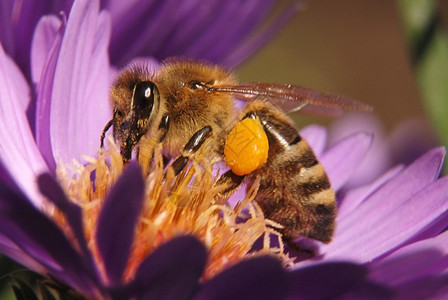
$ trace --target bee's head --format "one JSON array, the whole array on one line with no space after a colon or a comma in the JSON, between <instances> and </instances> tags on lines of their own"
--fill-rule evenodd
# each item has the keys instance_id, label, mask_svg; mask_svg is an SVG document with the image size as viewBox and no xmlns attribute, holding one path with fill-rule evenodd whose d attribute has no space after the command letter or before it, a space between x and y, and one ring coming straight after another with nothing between
<instances>
[{"instance_id":1,"label":"bee's head","mask_svg":"<svg viewBox=\"0 0 448 300\"><path fill-rule=\"evenodd\" d=\"M152 132L152 128L158 128L165 110L165 106L161 99L159 90L153 79L154 75L151 73L146 65L141 63L132 63L127 67L120 71L113 83L110 94L111 104L113 108L113 117L105 127L101 136L101 146L103 146L105 135L108 129L113 126L113 135L120 148L123 159L125 163L130 161L133 149L144 135L148 132Z\"/></svg>"},{"instance_id":2,"label":"bee's head","mask_svg":"<svg viewBox=\"0 0 448 300\"><path fill-rule=\"evenodd\" d=\"M132 88L132 90L129 94L129 98L125 101L127 105L124 106L116 105L114 109L113 121L114 131L114 135L120 147L121 153L125 162L127 162L131 159L132 151L141 138L150 128L154 105L159 102L160 95L157 86L151 81L137 81Z\"/></svg>"}]
</instances>

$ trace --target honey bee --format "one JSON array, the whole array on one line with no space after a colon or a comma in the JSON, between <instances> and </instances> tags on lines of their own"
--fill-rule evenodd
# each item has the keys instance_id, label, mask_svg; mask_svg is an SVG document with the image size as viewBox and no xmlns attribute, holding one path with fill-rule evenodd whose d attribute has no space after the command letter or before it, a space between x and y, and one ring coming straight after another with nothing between
<instances>
[{"instance_id":1,"label":"honey bee","mask_svg":"<svg viewBox=\"0 0 448 300\"><path fill-rule=\"evenodd\" d=\"M129 162L133 152L142 137L158 133L164 156L175 159L172 165L176 173L180 172L186 165L190 156L197 151L206 140L211 141L211 151L223 158L230 169L219 178L217 183L228 186L219 196L225 197L235 191L245 178L250 182L259 177L260 183L256 200L266 217L282 225L283 238L289 243L300 236L328 243L332 239L337 211L334 193L324 169L305 140L299 134L294 122L284 113L297 110L325 114L332 114L347 110L369 111L371 106L343 97L320 92L298 86L263 83L238 83L233 73L222 67L200 61L173 58L165 61L156 74L150 74L144 66L137 64L131 65L120 72L111 89L111 98L113 109L113 117L106 125L101 136L101 147L107 130L113 125L113 134L119 146L124 163ZM235 97L247 102L243 109L237 110L234 103Z\"/></svg>"}]
</instances>

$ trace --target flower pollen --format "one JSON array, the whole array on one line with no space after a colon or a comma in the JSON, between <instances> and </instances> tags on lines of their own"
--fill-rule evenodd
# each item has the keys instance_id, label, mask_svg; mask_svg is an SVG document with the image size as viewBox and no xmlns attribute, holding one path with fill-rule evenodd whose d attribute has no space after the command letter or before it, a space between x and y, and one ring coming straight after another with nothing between
<instances>
[{"instance_id":1,"label":"flower pollen","mask_svg":"<svg viewBox=\"0 0 448 300\"><path fill-rule=\"evenodd\" d=\"M144 202L137 225L131 252L122 280L127 283L133 279L142 261L158 247L174 237L182 235L193 235L203 242L208 250L208 260L203 279L210 278L222 270L246 258L258 255L273 255L281 259L285 266L293 266L293 259L286 254L283 246L281 233L277 230L283 226L265 218L261 209L254 200L258 187L258 181L248 187L246 196L233 208L226 202L216 199L216 195L227 187L214 185L220 176L213 173L213 167L218 160L217 158L212 159L202 153L209 153L206 149L195 154L188 165L176 177L171 167L164 167L161 146L150 139L142 139L137 160L141 167L145 182ZM90 249L94 255L99 268L106 279L105 270L97 245L96 232L98 217L108 193L125 168L120 153L112 139L108 138L108 148L99 150L97 158L86 157L87 164L77 164L70 166L59 165L57 175L59 181L65 190L69 199L82 208L85 237ZM62 214L53 207L50 215L70 238L71 234ZM262 246L254 250L254 244L262 237ZM73 175L68 177L67 169L71 170Z\"/></svg>"}]
</instances>

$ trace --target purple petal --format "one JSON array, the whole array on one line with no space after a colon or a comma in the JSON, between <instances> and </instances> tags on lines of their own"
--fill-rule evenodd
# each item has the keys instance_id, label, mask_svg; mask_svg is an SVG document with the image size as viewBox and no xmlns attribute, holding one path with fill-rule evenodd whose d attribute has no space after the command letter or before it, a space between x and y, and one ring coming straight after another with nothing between
<instances>
[{"instance_id":1,"label":"purple petal","mask_svg":"<svg viewBox=\"0 0 448 300\"><path fill-rule=\"evenodd\" d=\"M342 257L361 262L369 261L391 250L410 239L429 226L444 213L448 206L446 190L447 178L443 178L431 184L439 173L444 154L444 149L438 148L429 152L379 189L360 205L354 213L340 219L338 218L335 237L331 244L323 246L322 250L327 254L327 258Z\"/></svg>"},{"instance_id":2,"label":"purple petal","mask_svg":"<svg viewBox=\"0 0 448 300\"><path fill-rule=\"evenodd\" d=\"M230 268L222 272L203 284L198 293L194 299L284 299L288 291L288 280L286 271L282 267L279 261L272 257L267 256L265 257L258 257L245 260Z\"/></svg>"},{"instance_id":3,"label":"purple petal","mask_svg":"<svg viewBox=\"0 0 448 300\"><path fill-rule=\"evenodd\" d=\"M69 222L76 237L78 243L85 243L83 226L82 225L82 212L81 208L77 205L69 201L66 196L64 192L60 186L53 178L50 174L41 174L37 179L39 188L42 194L50 200L54 204L55 204L62 213L67 217L67 221Z\"/></svg>"},{"instance_id":4,"label":"purple petal","mask_svg":"<svg viewBox=\"0 0 448 300\"><path fill-rule=\"evenodd\" d=\"M36 186L33 184L37 175L48 170L42 158L36 145L26 117L25 111L30 99L30 91L27 83L20 71L10 58L5 54L0 45L0 139L2 142L0 149L0 159L12 177L17 179L17 183L26 194L36 205L40 205L41 198Z\"/></svg>"},{"instance_id":5,"label":"purple petal","mask_svg":"<svg viewBox=\"0 0 448 300\"><path fill-rule=\"evenodd\" d=\"M438 177L445 152L442 148L436 148L420 158L380 188L366 200L365 199L363 205L358 209L355 214L351 214L345 218L340 220L341 224L338 225L341 230L343 226L349 227L353 224L359 221L358 216L371 210L378 216L382 216L392 209L400 206L405 201L432 182ZM392 199L392 201L384 202L383 199Z\"/></svg>"},{"instance_id":6,"label":"purple petal","mask_svg":"<svg viewBox=\"0 0 448 300\"><path fill-rule=\"evenodd\" d=\"M409 243L414 243L414 242L434 237L441 233L442 232L447 229L448 219L448 213L446 212L441 214L437 218L433 219L430 224L429 224L424 228L423 228L414 236L407 242Z\"/></svg>"},{"instance_id":7,"label":"purple petal","mask_svg":"<svg viewBox=\"0 0 448 300\"><path fill-rule=\"evenodd\" d=\"M190 236L182 236L173 239L160 246L148 257L143 261L138 270L135 278L131 286L133 291L137 293L139 299L190 299L197 286L205 267L207 255L204 245L195 238Z\"/></svg>"},{"instance_id":8,"label":"purple petal","mask_svg":"<svg viewBox=\"0 0 448 300\"><path fill-rule=\"evenodd\" d=\"M12 240L0 233L0 253L4 254L14 260L19 262L23 265L27 267L40 273L45 272L45 268L37 261L31 257L14 243ZM16 193L20 194L20 188L18 187L5 168L0 161L0 181L11 190L15 190Z\"/></svg>"},{"instance_id":9,"label":"purple petal","mask_svg":"<svg viewBox=\"0 0 448 300\"><path fill-rule=\"evenodd\" d=\"M300 299L315 299L334 298L343 294L352 287L363 280L367 273L366 268L358 265L347 263L325 263L295 270L288 274L291 282L291 288L290 297L293 296Z\"/></svg>"},{"instance_id":10,"label":"purple petal","mask_svg":"<svg viewBox=\"0 0 448 300\"><path fill-rule=\"evenodd\" d=\"M45 197L58 207L58 208L64 215L76 239L77 243L81 249L85 259L84 263L87 270L95 270L95 266L87 244L85 239L82 215L82 209L77 205L69 201L61 187L50 174L41 174L38 178L39 189Z\"/></svg>"},{"instance_id":11,"label":"purple petal","mask_svg":"<svg viewBox=\"0 0 448 300\"><path fill-rule=\"evenodd\" d=\"M411 119L399 124L392 132L388 140L391 150L391 155L394 161L406 164L409 164L416 159L431 149L439 145L439 141L431 125L428 120L420 119Z\"/></svg>"},{"instance_id":12,"label":"purple petal","mask_svg":"<svg viewBox=\"0 0 448 300\"><path fill-rule=\"evenodd\" d=\"M0 233L0 253L6 256L15 261L20 262L20 264L26 267L39 273L45 273L46 269L37 261L31 257L7 237Z\"/></svg>"},{"instance_id":13,"label":"purple petal","mask_svg":"<svg viewBox=\"0 0 448 300\"><path fill-rule=\"evenodd\" d=\"M346 137L360 132L364 132L373 136L372 143L368 152L364 159L360 162L358 167L352 174L352 176L344 187L347 188L351 188L365 184L373 181L390 168L392 167L391 152L390 147L386 140L383 127L379 119L374 114L368 113L350 113L337 120L331 127L329 134L329 144L331 145Z\"/></svg>"},{"instance_id":14,"label":"purple petal","mask_svg":"<svg viewBox=\"0 0 448 300\"><path fill-rule=\"evenodd\" d=\"M46 1L34 0L22 1L6 0L0 2L0 30L0 42L4 46L6 51L20 66L27 78L30 74L30 51L32 38L35 27L41 16L53 13L58 13L65 8L69 1L52 0Z\"/></svg>"},{"instance_id":15,"label":"purple petal","mask_svg":"<svg viewBox=\"0 0 448 300\"><path fill-rule=\"evenodd\" d=\"M31 47L31 70L32 80L34 83L38 83L42 74L45 65L48 57L52 55L48 54L50 53L53 47L55 39L61 39L61 34L60 29L62 24L61 20L55 16L43 16L40 20L36 26Z\"/></svg>"},{"instance_id":16,"label":"purple petal","mask_svg":"<svg viewBox=\"0 0 448 300\"><path fill-rule=\"evenodd\" d=\"M384 259L374 263L369 266L370 271L369 276L372 280L393 286L421 279L425 277L438 274L448 269L448 231L436 237L421 241L404 247L392 253Z\"/></svg>"},{"instance_id":17,"label":"purple petal","mask_svg":"<svg viewBox=\"0 0 448 300\"><path fill-rule=\"evenodd\" d=\"M264 26L263 30L259 30L254 34L253 34L240 43L235 49L231 49L226 53L223 54L226 55L222 60L222 64L232 67L235 67L259 49L273 37L299 10L303 5L302 1L293 1L282 11L280 15L275 18L270 24Z\"/></svg>"},{"instance_id":18,"label":"purple petal","mask_svg":"<svg viewBox=\"0 0 448 300\"><path fill-rule=\"evenodd\" d=\"M372 140L372 136L364 133L358 133L347 138L341 141L322 155L321 162L325 169L330 180L333 189L336 190L340 189L351 176L358 167L365 157L368 150L369 150Z\"/></svg>"},{"instance_id":19,"label":"purple petal","mask_svg":"<svg viewBox=\"0 0 448 300\"><path fill-rule=\"evenodd\" d=\"M290 291L288 299L338 299L343 296L356 294L365 296L369 294L386 299L391 297L391 291L384 286L372 284L366 280L367 270L364 266L343 262L328 263L320 264L299 269L289 273L288 275L290 283ZM368 297L363 297L363 299L368 299Z\"/></svg>"},{"instance_id":20,"label":"purple petal","mask_svg":"<svg viewBox=\"0 0 448 300\"><path fill-rule=\"evenodd\" d=\"M11 187L0 181L0 234L8 238L36 261L40 263L51 274L57 278L76 288L83 290L88 290L92 289L94 279L89 276L90 270L84 269L83 259L75 250L60 229L50 220L35 208L31 204L15 187Z\"/></svg>"},{"instance_id":21,"label":"purple petal","mask_svg":"<svg viewBox=\"0 0 448 300\"><path fill-rule=\"evenodd\" d=\"M186 47L181 47L184 54L190 57L201 57L211 61L219 61L242 41L259 23L267 14L273 5L273 1L270 0L261 2L254 1L234 2L230 1L218 3L215 7L210 7L212 13L209 13L208 18L203 19L203 24L191 33L200 31L200 35L196 34L194 37L194 43L190 42Z\"/></svg>"},{"instance_id":22,"label":"purple petal","mask_svg":"<svg viewBox=\"0 0 448 300\"><path fill-rule=\"evenodd\" d=\"M170 0L168 1L130 1L125 5L119 4L115 1L110 1L107 5L111 12L114 22L113 32L111 44L111 59L114 64L123 65L136 56L153 56L159 59L164 57L158 56L159 48L174 38L175 31L180 29L179 19L182 19L182 14L186 13L187 6L191 6L193 15L196 11L196 16L200 18L200 12L204 9L197 9L197 1L182 1ZM164 24L164 26L159 26L159 24ZM128 47L123 47L124 43ZM210 4L204 4L205 7Z\"/></svg>"},{"instance_id":23,"label":"purple petal","mask_svg":"<svg viewBox=\"0 0 448 300\"><path fill-rule=\"evenodd\" d=\"M325 128L326 127L315 125L310 125L300 130L300 134L307 142L313 150L313 151L319 160L325 148L327 141L327 132Z\"/></svg>"},{"instance_id":24,"label":"purple petal","mask_svg":"<svg viewBox=\"0 0 448 300\"><path fill-rule=\"evenodd\" d=\"M110 13L113 20L119 22L124 20L123 18L127 17L130 12L132 12L132 9L142 0L130 0L126 1L116 0L109 0L105 1L101 2L102 9L107 9ZM141 4L145 5L146 3L145 2L149 2L151 1L146 1L143 3ZM127 25L129 24L124 24Z\"/></svg>"},{"instance_id":25,"label":"purple petal","mask_svg":"<svg viewBox=\"0 0 448 300\"><path fill-rule=\"evenodd\" d=\"M398 291L395 299L418 300L422 299L441 300L446 300L448 293L448 274L438 276L429 276L416 281L408 282L399 286L394 289Z\"/></svg>"},{"instance_id":26,"label":"purple petal","mask_svg":"<svg viewBox=\"0 0 448 300\"><path fill-rule=\"evenodd\" d=\"M108 15L104 13L98 14L99 6L98 0L92 1L75 1L69 16L60 51L56 68L51 103L50 133L54 156L56 161L69 162L75 158L79 159L81 154L94 155L99 147L99 137L104 126L110 118L110 109L108 100L109 70L107 50L110 31L110 20Z\"/></svg>"},{"instance_id":27,"label":"purple petal","mask_svg":"<svg viewBox=\"0 0 448 300\"><path fill-rule=\"evenodd\" d=\"M50 122L51 100L51 95L53 88L55 71L62 41L62 37L66 26L55 17L48 17L42 19L37 28L33 45L32 64L33 78L37 84L36 123L36 142L50 170L54 172L56 169L56 162L53 153L50 136ZM51 45L47 45L42 49L40 41L45 40L41 43L51 43ZM55 33L57 23L60 25Z\"/></svg>"},{"instance_id":28,"label":"purple petal","mask_svg":"<svg viewBox=\"0 0 448 300\"><path fill-rule=\"evenodd\" d=\"M273 0L245 1L209 1L205 2L168 0L170 1L150 1L142 2L130 1L123 5L117 1L109 1L105 5L111 12L114 21L113 36L111 46L111 59L114 64L122 65L137 55L151 55L160 60L170 56L185 56L199 58L229 65L235 65L255 50L277 31L295 10L291 9L285 9L284 13L257 35L250 39L246 39L262 21L273 5ZM237 47L238 52L229 58L229 54ZM157 26L161 22L165 26ZM123 43L128 47L122 47Z\"/></svg>"},{"instance_id":29,"label":"purple petal","mask_svg":"<svg viewBox=\"0 0 448 300\"><path fill-rule=\"evenodd\" d=\"M368 185L354 189L349 190L342 198L340 201L340 204L338 208L338 218L342 220L347 215L355 211L356 208L370 195L378 189L384 184L399 174L403 170L403 166L400 165L393 168L384 174L373 182Z\"/></svg>"},{"instance_id":30,"label":"purple petal","mask_svg":"<svg viewBox=\"0 0 448 300\"><path fill-rule=\"evenodd\" d=\"M109 192L99 216L96 237L100 254L104 262L108 277L112 285L120 283L122 278L122 274L126 266L134 237L135 229L137 222L143 203L144 184L140 167L135 163L131 163L126 169Z\"/></svg>"},{"instance_id":31,"label":"purple petal","mask_svg":"<svg viewBox=\"0 0 448 300\"><path fill-rule=\"evenodd\" d=\"M191 47L191 44L195 44L205 36L206 29L205 24L212 24L218 16L214 13L217 11L223 12L222 15L226 15L229 11L226 11L226 3L215 1L208 1L208 7L204 7L204 9L198 10L196 14L194 13L197 3L194 1L185 1L185 5L180 9L178 17L179 19L178 24L175 24L176 28L173 33L173 39L167 39L165 45L163 45L162 49L154 49L159 57L162 55L178 55L184 55L188 52L188 48ZM197 56L200 53L196 53Z\"/></svg>"},{"instance_id":32,"label":"purple petal","mask_svg":"<svg viewBox=\"0 0 448 300\"><path fill-rule=\"evenodd\" d=\"M2 102L14 101L17 108L17 112L24 114L30 103L31 99L30 97L31 93L30 88L26 79L23 75L21 71L17 66L15 62L5 53L3 49L0 44L0 69L2 78L1 79Z\"/></svg>"},{"instance_id":33,"label":"purple petal","mask_svg":"<svg viewBox=\"0 0 448 300\"><path fill-rule=\"evenodd\" d=\"M2 1L0 8L0 28L2 28L2 31L0 31L0 43L4 49L6 53L9 53L9 55L13 55L16 47L14 43L14 26L12 18L13 5L13 1L11 0L9 1Z\"/></svg>"}]
</instances>

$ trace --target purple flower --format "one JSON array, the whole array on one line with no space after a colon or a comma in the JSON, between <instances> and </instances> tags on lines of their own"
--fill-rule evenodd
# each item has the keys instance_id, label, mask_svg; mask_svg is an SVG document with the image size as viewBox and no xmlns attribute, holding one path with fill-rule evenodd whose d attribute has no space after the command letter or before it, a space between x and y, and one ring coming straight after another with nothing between
<instances>
[{"instance_id":1,"label":"purple flower","mask_svg":"<svg viewBox=\"0 0 448 300\"><path fill-rule=\"evenodd\" d=\"M228 55L248 34L235 30L221 45L210 39L230 21L216 12L216 25L207 28L195 42L184 46L207 18L192 18L189 12L197 7L195 1L186 2L170 15L162 2L148 2L148 9L135 9L135 2L103 2L101 13L98 1L75 1L67 20L57 17L29 18L29 26L36 26L29 53L14 55L9 49L19 42L2 38L0 55L0 251L29 268L66 284L86 297L122 299L130 298L221 299L237 298L304 299L329 298L403 298L441 297L446 293L448 235L442 231L448 226L447 177L438 178L445 151L436 147L408 165L393 167L373 180L350 186L350 181L369 151L373 136L356 132L326 148L326 130L317 126L309 126L301 131L326 169L333 187L338 193L339 211L336 234L329 245L315 244L317 256L292 263L291 257L268 243L269 256L250 248L258 237L267 236L278 237L250 200L250 193L241 196L251 209L249 221L243 224L235 221L242 207L211 206L203 195L212 188L211 172L193 173L201 179L184 182L182 178L166 177L166 184L159 187L163 172L158 169L144 176L138 162L133 162L124 170L118 153L111 143L109 150L98 152L99 136L110 115L107 92L114 69L109 63L108 46L116 62L123 62L138 54L149 53L157 58L179 53L201 56L231 65L249 53L266 37L250 40L233 56ZM124 52L116 43L125 35L120 30L129 11L135 13L134 21L125 26L146 28L140 41ZM236 24L248 28L257 23L261 12L267 11L267 6L257 7L247 3ZM147 44L145 39L158 32L165 40L179 24L181 37L167 43ZM156 29L144 24L159 24L158 16L168 17L167 27ZM29 64L34 87L19 69ZM235 2L216 2L221 11L231 10ZM23 59L21 55L32 58L19 66L13 59ZM168 194L169 182L180 183ZM55 12L51 9L39 9L35 13ZM29 118L29 113L35 105L35 118ZM156 19L148 18L145 13L153 11ZM156 61L146 60L150 66L157 67ZM249 14L252 8L258 16ZM189 190L187 184L196 185Z\"/></svg>"},{"instance_id":2,"label":"purple flower","mask_svg":"<svg viewBox=\"0 0 448 300\"><path fill-rule=\"evenodd\" d=\"M235 66L255 51L276 33L289 18L296 13L300 5L300 1L294 1L286 8L267 26L261 26L275 4L276 0L267 0L245 1L239 0L225 1L213 0L205 2L196 0L184 1L179 0L161 1L154 0L146 1L137 0L124 1L103 0L100 5L101 9L107 10L112 20L111 35L109 49L110 59L113 65L121 67L137 56L151 56L160 60L172 56L185 56L204 59L230 66ZM31 73L30 58L31 48L36 26L44 15L56 15L62 12L68 16L74 0L28 1L5 0L0 7L0 41L6 53L16 61L28 78ZM51 29L46 33L52 35Z\"/></svg>"},{"instance_id":3,"label":"purple flower","mask_svg":"<svg viewBox=\"0 0 448 300\"><path fill-rule=\"evenodd\" d=\"M42 16L49 14L56 14L62 11L69 11L71 5L71 1L42 1L36 0L26 1L4 0L0 7L0 21L1 19L0 41L7 54L17 62L17 63L28 77L30 73L30 51L36 24L37 24Z\"/></svg>"},{"instance_id":4,"label":"purple flower","mask_svg":"<svg viewBox=\"0 0 448 300\"><path fill-rule=\"evenodd\" d=\"M386 134L382 124L378 118L374 114L368 113L348 113L342 118L337 118L330 128L328 135L328 144L331 146L346 137L359 132L365 132L373 135L374 137L369 151L349 181L344 185L344 189L357 187L368 183L374 180L389 169L398 164L409 164L429 150L437 146L438 142L434 132L425 120L417 119L412 119L402 123L389 134Z\"/></svg>"},{"instance_id":5,"label":"purple flower","mask_svg":"<svg viewBox=\"0 0 448 300\"><path fill-rule=\"evenodd\" d=\"M304 261L302 265L309 265L320 261L324 262L345 261L363 265L369 269L368 277L373 282L389 288L394 292L394 297L401 299L418 299L443 296L446 292L448 264L446 260L447 255L448 235L444 230L448 227L448 196L447 191L448 177L438 178L445 154L445 148L434 148L407 166L399 165L393 167L370 183L351 189L346 189L338 195L339 208L335 235L331 244L319 246L319 256L309 261ZM360 166L359 156L345 154L365 152L371 141L371 136L361 133L350 136L334 145L320 157L329 175L333 186L337 191L347 183L347 177L342 181L345 172L354 173ZM310 132L304 133L318 150L326 136L316 128L312 139ZM344 165L342 170L335 162L339 162Z\"/></svg>"}]
</instances>

